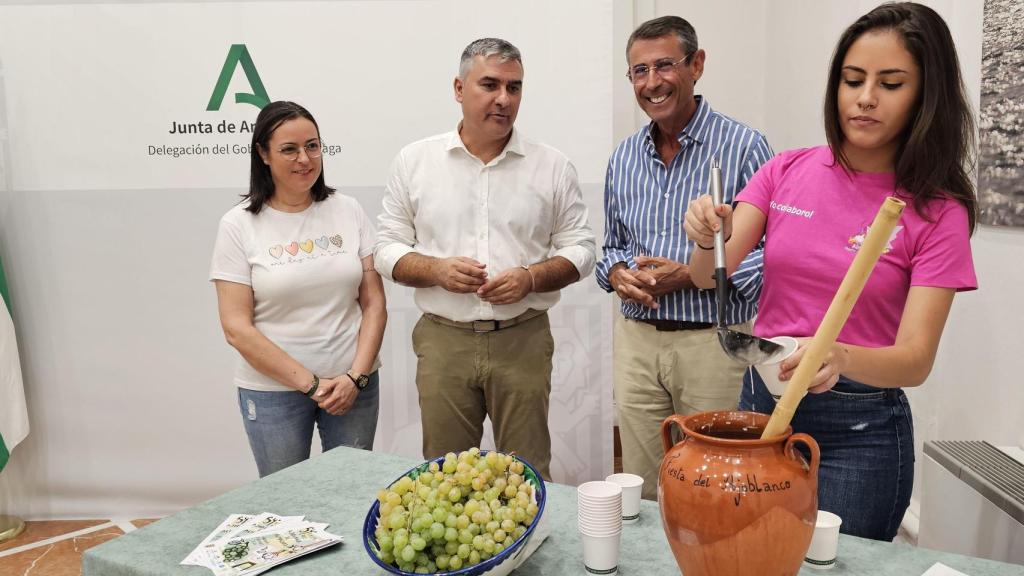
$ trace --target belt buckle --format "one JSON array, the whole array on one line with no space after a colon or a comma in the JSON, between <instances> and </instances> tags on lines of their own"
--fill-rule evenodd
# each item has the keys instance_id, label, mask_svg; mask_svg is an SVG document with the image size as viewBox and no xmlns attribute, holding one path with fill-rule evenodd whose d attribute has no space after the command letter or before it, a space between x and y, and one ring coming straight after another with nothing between
<instances>
[{"instance_id":1,"label":"belt buckle","mask_svg":"<svg viewBox=\"0 0 1024 576\"><path fill-rule=\"evenodd\" d=\"M495 320L474 320L472 323L472 328L474 333L485 333L497 330L498 328L498 322Z\"/></svg>"}]
</instances>

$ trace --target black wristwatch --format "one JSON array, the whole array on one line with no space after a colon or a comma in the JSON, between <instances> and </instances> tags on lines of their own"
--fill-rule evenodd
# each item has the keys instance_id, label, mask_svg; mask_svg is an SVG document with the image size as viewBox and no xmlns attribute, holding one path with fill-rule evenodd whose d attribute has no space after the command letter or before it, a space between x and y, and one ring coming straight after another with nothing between
<instances>
[{"instance_id":1,"label":"black wristwatch","mask_svg":"<svg viewBox=\"0 0 1024 576\"><path fill-rule=\"evenodd\" d=\"M369 376L364 374L360 374L351 370L346 373L346 374L353 382L357 388L357 389L362 390L366 388L369 382Z\"/></svg>"}]
</instances>

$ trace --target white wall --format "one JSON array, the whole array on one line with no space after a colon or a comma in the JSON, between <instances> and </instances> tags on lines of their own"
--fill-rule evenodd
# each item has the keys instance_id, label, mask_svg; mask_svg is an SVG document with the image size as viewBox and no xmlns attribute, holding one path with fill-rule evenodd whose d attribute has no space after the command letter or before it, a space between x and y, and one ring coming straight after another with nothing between
<instances>
[{"instance_id":1,"label":"white wall","mask_svg":"<svg viewBox=\"0 0 1024 576\"><path fill-rule=\"evenodd\" d=\"M720 0L713 3L690 0L637 1L645 17L673 14L687 18L696 28L701 46L708 52L707 68L698 88L716 108L763 131L776 151L823 144L822 107L828 65L836 41L844 28L881 2L873 0L839 1L803 0ZM1024 268L1018 265L1024 245L1024 230L981 226L971 241L980 290L956 296L932 374L922 387L908 391L915 417L918 456L924 441L937 439L960 440L986 440L996 445L1024 446L1024 389L1021 385L1024 366L1024 342L1019 329L1024 313L1019 287L1024 283ZM922 2L937 10L948 23L956 44L968 92L976 109L980 95L983 2L979 1L935 0ZM916 514L920 493L919 480L910 515Z\"/></svg>"}]
</instances>

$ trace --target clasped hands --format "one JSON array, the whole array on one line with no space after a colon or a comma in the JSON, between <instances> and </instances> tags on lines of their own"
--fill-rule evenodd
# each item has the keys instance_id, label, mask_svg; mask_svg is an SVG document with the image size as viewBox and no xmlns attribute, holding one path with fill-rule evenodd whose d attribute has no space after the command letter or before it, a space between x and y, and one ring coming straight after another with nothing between
<instances>
[{"instance_id":1,"label":"clasped hands","mask_svg":"<svg viewBox=\"0 0 1024 576\"><path fill-rule=\"evenodd\" d=\"M340 376L332 378L320 378L317 390L313 396L313 400L317 402L318 406L332 415L342 415L351 409L360 391L350 377L346 373Z\"/></svg>"},{"instance_id":2,"label":"clasped hands","mask_svg":"<svg viewBox=\"0 0 1024 576\"><path fill-rule=\"evenodd\" d=\"M667 258L650 256L637 256L633 259L638 267L634 269L619 265L614 266L608 280L612 287L621 299L636 302L644 306L654 309L658 308L657 298L665 294L693 286L689 271L689 266Z\"/></svg>"},{"instance_id":3,"label":"clasped hands","mask_svg":"<svg viewBox=\"0 0 1024 576\"><path fill-rule=\"evenodd\" d=\"M520 301L533 290L533 281L531 272L521 267L514 267L503 271L492 278L487 277L486 265L471 258L460 256L440 259L435 262L434 276L435 284L450 292L457 293L476 293L480 299L494 305L512 304Z\"/></svg>"}]
</instances>

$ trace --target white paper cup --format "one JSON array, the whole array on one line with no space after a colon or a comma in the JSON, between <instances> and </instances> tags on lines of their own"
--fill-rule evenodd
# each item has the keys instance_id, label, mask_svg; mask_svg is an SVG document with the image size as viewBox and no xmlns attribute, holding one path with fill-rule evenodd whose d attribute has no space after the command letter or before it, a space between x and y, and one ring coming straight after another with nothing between
<instances>
[{"instance_id":1,"label":"white paper cup","mask_svg":"<svg viewBox=\"0 0 1024 576\"><path fill-rule=\"evenodd\" d=\"M804 560L804 565L818 569L832 569L836 563L839 531L842 521L840 517L830 512L819 510L817 514L816 524L812 539Z\"/></svg>"},{"instance_id":2,"label":"white paper cup","mask_svg":"<svg viewBox=\"0 0 1024 576\"><path fill-rule=\"evenodd\" d=\"M611 482L603 481L590 481L579 485L577 489L578 494L581 499L596 501L613 501L621 497L622 489L620 485Z\"/></svg>"},{"instance_id":3,"label":"white paper cup","mask_svg":"<svg viewBox=\"0 0 1024 576\"><path fill-rule=\"evenodd\" d=\"M798 343L796 339L788 336L781 336L767 339L783 346L783 350L769 358L769 360L763 363L754 366L766 386L773 397L777 400L783 395L789 382L783 382L779 379L780 367L780 363L795 353L798 347Z\"/></svg>"},{"instance_id":4,"label":"white paper cup","mask_svg":"<svg viewBox=\"0 0 1024 576\"><path fill-rule=\"evenodd\" d=\"M642 477L634 474L626 473L619 473L607 476L606 481L618 484L622 487L622 518L623 524L631 524L638 521L642 488L644 481Z\"/></svg>"},{"instance_id":5,"label":"white paper cup","mask_svg":"<svg viewBox=\"0 0 1024 576\"><path fill-rule=\"evenodd\" d=\"M617 573L621 535L617 534L609 536L598 537L581 534L581 538L583 545L583 557L586 575L612 575Z\"/></svg>"}]
</instances>

